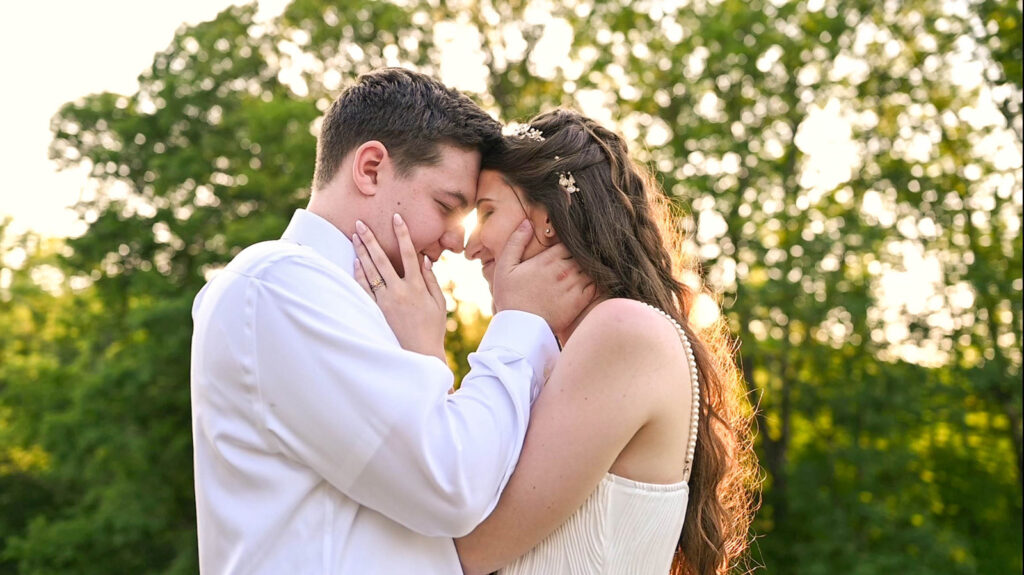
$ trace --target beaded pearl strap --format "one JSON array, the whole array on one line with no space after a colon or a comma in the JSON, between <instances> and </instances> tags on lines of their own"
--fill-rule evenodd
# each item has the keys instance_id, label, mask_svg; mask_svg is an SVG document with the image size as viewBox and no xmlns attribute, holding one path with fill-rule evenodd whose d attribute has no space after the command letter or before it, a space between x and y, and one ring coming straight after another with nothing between
<instances>
[{"instance_id":1,"label":"beaded pearl strap","mask_svg":"<svg viewBox=\"0 0 1024 575\"><path fill-rule=\"evenodd\" d=\"M691 342L680 324L668 313L650 304L646 304L669 320L673 324L677 331L689 360L692 392L692 403L691 420L689 434L689 441L684 466L684 481L688 481L691 473L696 446L699 417L700 393L697 364Z\"/></svg>"}]
</instances>

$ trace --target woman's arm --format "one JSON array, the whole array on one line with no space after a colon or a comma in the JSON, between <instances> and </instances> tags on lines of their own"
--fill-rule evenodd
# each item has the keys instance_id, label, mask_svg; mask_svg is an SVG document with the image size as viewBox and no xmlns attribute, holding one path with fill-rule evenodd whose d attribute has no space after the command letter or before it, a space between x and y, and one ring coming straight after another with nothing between
<instances>
[{"instance_id":1,"label":"woman's arm","mask_svg":"<svg viewBox=\"0 0 1024 575\"><path fill-rule=\"evenodd\" d=\"M525 553L567 520L585 501L639 429L650 421L665 397L671 397L670 385L678 386L679 361L681 345L674 327L662 317L639 302L617 299L601 303L590 312L567 343L553 373L535 404L520 461L494 512L471 533L455 542L466 575L490 573Z\"/></svg>"}]
</instances>

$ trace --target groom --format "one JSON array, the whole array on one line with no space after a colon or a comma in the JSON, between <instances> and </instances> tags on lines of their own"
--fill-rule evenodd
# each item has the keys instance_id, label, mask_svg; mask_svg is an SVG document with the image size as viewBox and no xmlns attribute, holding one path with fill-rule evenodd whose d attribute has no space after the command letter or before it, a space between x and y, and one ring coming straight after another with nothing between
<instances>
[{"instance_id":1,"label":"groom","mask_svg":"<svg viewBox=\"0 0 1024 575\"><path fill-rule=\"evenodd\" d=\"M532 403L558 352L549 324L573 316L587 303L557 280L566 263L535 258L496 272L495 283L505 282L494 316L459 391L449 396L454 376L439 358L403 350L375 303L353 278L355 221L366 222L400 274L401 259L390 219L397 212L404 218L417 252L433 261L445 250L462 251L462 219L474 203L481 156L500 140L499 125L466 97L423 75L397 68L368 73L341 95L325 116L318 144L313 194L307 210L298 210L281 239L249 246L201 290L195 301L191 381L200 569L205 574L458 574L462 572L451 538L466 534L489 514L518 459Z\"/></svg>"}]
</instances>

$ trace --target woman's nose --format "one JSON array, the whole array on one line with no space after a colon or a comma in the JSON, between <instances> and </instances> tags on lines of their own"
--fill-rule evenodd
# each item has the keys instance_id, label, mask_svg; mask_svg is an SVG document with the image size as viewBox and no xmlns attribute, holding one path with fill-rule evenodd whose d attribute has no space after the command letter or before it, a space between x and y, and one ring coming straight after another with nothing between
<instances>
[{"instance_id":1,"label":"woman's nose","mask_svg":"<svg viewBox=\"0 0 1024 575\"><path fill-rule=\"evenodd\" d=\"M479 259L482 245L480 242L478 237L479 233L478 229L474 229L467 240L465 250L465 254L468 259Z\"/></svg>"}]
</instances>

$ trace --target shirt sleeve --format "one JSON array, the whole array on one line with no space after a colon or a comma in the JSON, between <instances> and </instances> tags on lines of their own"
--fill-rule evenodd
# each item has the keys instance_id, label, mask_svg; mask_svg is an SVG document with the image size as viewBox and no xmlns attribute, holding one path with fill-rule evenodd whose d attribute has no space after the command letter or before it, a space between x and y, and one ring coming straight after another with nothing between
<instances>
[{"instance_id":1,"label":"shirt sleeve","mask_svg":"<svg viewBox=\"0 0 1024 575\"><path fill-rule=\"evenodd\" d=\"M557 356L557 344L542 319L522 312L501 312L494 317L477 352L469 356L471 371L456 394L448 394L454 376L440 359L402 350L378 308L352 280L313 260L290 258L265 268L255 279L251 323L258 410L271 439L285 455L310 468L354 500L423 535L454 537L466 534L491 512L519 457L528 422L530 405Z\"/></svg>"}]
</instances>

